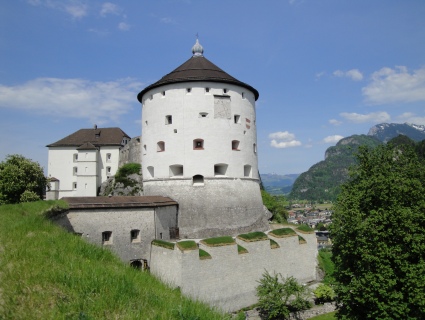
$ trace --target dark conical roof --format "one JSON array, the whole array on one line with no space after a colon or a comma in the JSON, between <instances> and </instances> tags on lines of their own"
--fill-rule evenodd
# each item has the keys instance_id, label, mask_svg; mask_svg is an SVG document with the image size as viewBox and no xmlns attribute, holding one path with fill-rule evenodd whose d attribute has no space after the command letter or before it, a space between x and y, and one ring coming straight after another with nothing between
<instances>
[{"instance_id":1,"label":"dark conical roof","mask_svg":"<svg viewBox=\"0 0 425 320\"><path fill-rule=\"evenodd\" d=\"M188 60L173 71L163 77L158 81L148 86L139 93L137 97L140 103L142 102L142 98L145 93L152 89L168 84L185 82L202 81L217 82L233 84L244 87L254 93L255 99L256 101L258 99L259 95L258 91L251 86L238 80L231 76L211 62L202 55L197 52Z\"/></svg>"}]
</instances>

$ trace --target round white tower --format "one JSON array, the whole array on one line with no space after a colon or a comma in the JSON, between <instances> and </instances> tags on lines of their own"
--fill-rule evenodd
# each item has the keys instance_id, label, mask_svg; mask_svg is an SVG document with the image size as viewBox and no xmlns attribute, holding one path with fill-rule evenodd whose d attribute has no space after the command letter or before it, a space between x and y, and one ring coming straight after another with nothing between
<instances>
[{"instance_id":1,"label":"round white tower","mask_svg":"<svg viewBox=\"0 0 425 320\"><path fill-rule=\"evenodd\" d=\"M201 238L222 235L232 235L252 231L263 231L267 229L267 219L264 213L259 184L257 153L255 104L259 94L256 89L234 78L213 64L203 56L203 49L197 40L192 49L193 56L179 67L139 93L137 98L142 104L142 159L144 194L167 196L179 202L179 220L180 238Z\"/></svg>"}]
</instances>

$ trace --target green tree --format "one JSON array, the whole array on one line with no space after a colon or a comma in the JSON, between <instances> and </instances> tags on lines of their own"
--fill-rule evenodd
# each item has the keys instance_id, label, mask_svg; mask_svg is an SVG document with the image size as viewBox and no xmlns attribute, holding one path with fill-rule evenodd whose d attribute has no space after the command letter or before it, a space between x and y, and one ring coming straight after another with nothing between
<instances>
[{"instance_id":1,"label":"green tree","mask_svg":"<svg viewBox=\"0 0 425 320\"><path fill-rule=\"evenodd\" d=\"M40 165L38 163L19 155L8 155L4 161L0 163L0 204L10 204L14 203L34 201L42 199L47 184L47 180Z\"/></svg>"},{"instance_id":2,"label":"green tree","mask_svg":"<svg viewBox=\"0 0 425 320\"><path fill-rule=\"evenodd\" d=\"M284 278L279 274L270 275L267 271L263 275L263 276L259 281L260 284L257 288L257 295L259 299L258 306L263 319L287 319L290 313L308 309L312 306L308 299L308 289L304 286L298 283L296 279L292 277Z\"/></svg>"},{"instance_id":3,"label":"green tree","mask_svg":"<svg viewBox=\"0 0 425 320\"><path fill-rule=\"evenodd\" d=\"M401 150L393 145L378 146L375 150L360 148L357 156L359 163L351 171L351 179L343 187L336 206L331 227L333 241L332 258L335 264L334 276L337 282L336 290L338 305L337 319L425 319L425 166L415 153L412 147L405 147Z\"/></svg>"},{"instance_id":4,"label":"green tree","mask_svg":"<svg viewBox=\"0 0 425 320\"><path fill-rule=\"evenodd\" d=\"M284 197L285 196L280 195L278 196L274 196L270 194L266 191L265 190L261 190L261 192L263 203L266 207L273 215L272 219L276 222L279 223L284 223L288 217L288 213L286 209L285 210L286 201Z\"/></svg>"}]
</instances>

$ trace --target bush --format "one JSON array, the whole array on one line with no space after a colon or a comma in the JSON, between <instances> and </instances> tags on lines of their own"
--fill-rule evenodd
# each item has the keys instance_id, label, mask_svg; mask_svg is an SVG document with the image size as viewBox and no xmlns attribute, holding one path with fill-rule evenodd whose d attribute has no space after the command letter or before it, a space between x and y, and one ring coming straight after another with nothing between
<instances>
[{"instance_id":1,"label":"bush","mask_svg":"<svg viewBox=\"0 0 425 320\"><path fill-rule=\"evenodd\" d=\"M326 302L330 302L334 300L336 296L335 292L333 288L325 284L320 284L313 292L316 298L316 303L318 304L322 304Z\"/></svg>"},{"instance_id":2,"label":"bush","mask_svg":"<svg viewBox=\"0 0 425 320\"><path fill-rule=\"evenodd\" d=\"M30 202L39 201L40 199L39 195L32 191L26 190L21 194L20 199L20 201L21 203L26 202Z\"/></svg>"},{"instance_id":3,"label":"bush","mask_svg":"<svg viewBox=\"0 0 425 320\"><path fill-rule=\"evenodd\" d=\"M312 306L308 299L308 288L298 283L294 277L283 278L281 274L270 275L266 270L259 282L260 284L256 289L259 300L258 305L262 318L271 320L276 319L288 319L290 313L308 309Z\"/></svg>"},{"instance_id":4,"label":"bush","mask_svg":"<svg viewBox=\"0 0 425 320\"><path fill-rule=\"evenodd\" d=\"M278 223L285 223L288 216L288 213L286 209L285 210L285 205L283 201L284 200L283 196L274 196L270 194L264 190L261 190L261 192L263 203L266 207L273 215L272 220Z\"/></svg>"},{"instance_id":5,"label":"bush","mask_svg":"<svg viewBox=\"0 0 425 320\"><path fill-rule=\"evenodd\" d=\"M139 163L128 163L119 168L116 173L115 178L119 178L126 177L132 174L140 174L141 168L141 164Z\"/></svg>"}]
</instances>

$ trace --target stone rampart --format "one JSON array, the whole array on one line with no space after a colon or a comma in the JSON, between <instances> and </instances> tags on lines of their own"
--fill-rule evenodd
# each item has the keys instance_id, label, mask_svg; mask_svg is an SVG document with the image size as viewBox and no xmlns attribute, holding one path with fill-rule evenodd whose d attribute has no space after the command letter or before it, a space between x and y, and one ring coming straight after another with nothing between
<instances>
[{"instance_id":1,"label":"stone rampart","mask_svg":"<svg viewBox=\"0 0 425 320\"><path fill-rule=\"evenodd\" d=\"M256 291L258 281L266 270L270 273L280 273L283 277L293 276L302 283L306 283L316 279L317 251L317 242L314 234L299 234L305 239L305 243L300 242L297 235L281 238L276 238L269 234L269 239L249 242L237 238L234 244L222 246L211 247L200 242L198 247L211 255L211 259L200 260L199 250L182 251L177 246L172 250L152 245L151 254L151 272L167 283L174 287L180 287L182 293L205 302L226 311L235 311L253 304L257 302ZM272 249L270 239L274 239L280 247ZM247 253L238 253L238 244L247 250Z\"/></svg>"}]
</instances>

